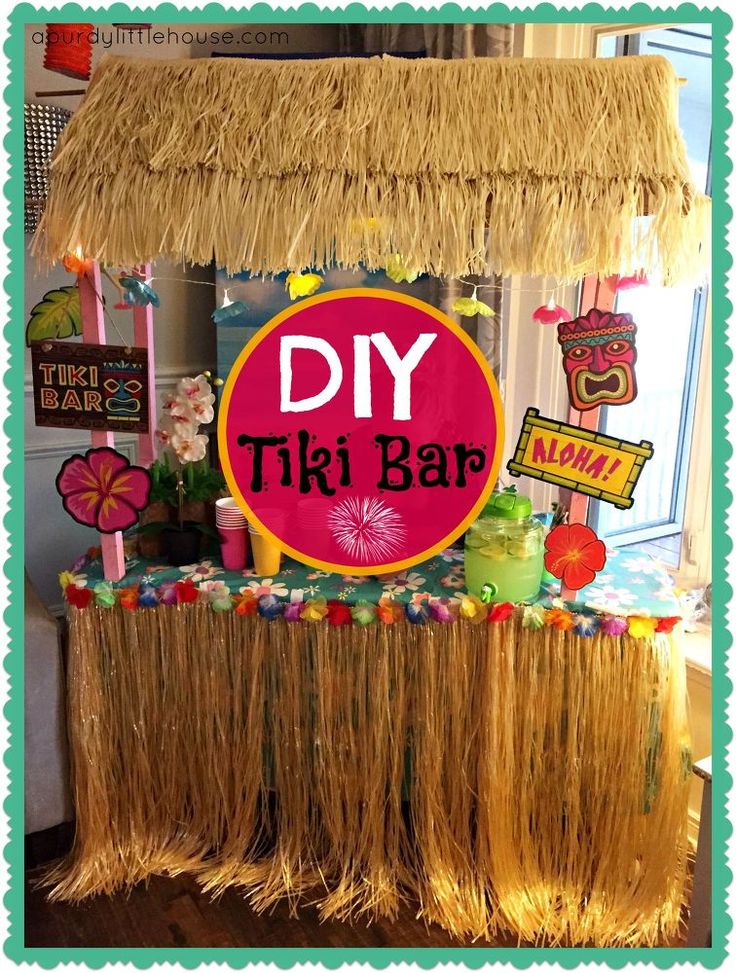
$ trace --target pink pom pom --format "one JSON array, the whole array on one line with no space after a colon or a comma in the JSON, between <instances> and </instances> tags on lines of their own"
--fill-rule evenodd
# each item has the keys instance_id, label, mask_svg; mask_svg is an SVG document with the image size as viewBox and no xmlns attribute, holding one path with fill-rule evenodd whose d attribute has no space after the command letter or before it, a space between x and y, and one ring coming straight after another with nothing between
<instances>
[{"instance_id":1,"label":"pink pom pom","mask_svg":"<svg viewBox=\"0 0 736 973\"><path fill-rule=\"evenodd\" d=\"M600 630L603 634L611 636L618 636L624 634L628 628L628 623L626 619L621 617L610 615L604 615L601 620L600 626Z\"/></svg>"},{"instance_id":2,"label":"pink pom pom","mask_svg":"<svg viewBox=\"0 0 736 973\"><path fill-rule=\"evenodd\" d=\"M448 623L452 621L453 619L452 613L448 605L440 601L435 600L429 602L430 615L435 622Z\"/></svg>"}]
</instances>

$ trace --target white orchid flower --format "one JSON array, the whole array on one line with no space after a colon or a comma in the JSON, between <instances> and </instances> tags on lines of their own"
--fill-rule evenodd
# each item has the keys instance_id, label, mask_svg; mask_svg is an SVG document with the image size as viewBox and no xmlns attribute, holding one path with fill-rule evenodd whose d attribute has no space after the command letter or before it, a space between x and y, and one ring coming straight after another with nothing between
<instances>
[{"instance_id":1,"label":"white orchid flower","mask_svg":"<svg viewBox=\"0 0 736 973\"><path fill-rule=\"evenodd\" d=\"M197 462L201 460L205 457L207 448L208 437L204 435L181 434L178 430L171 436L170 443L181 463Z\"/></svg>"}]
</instances>

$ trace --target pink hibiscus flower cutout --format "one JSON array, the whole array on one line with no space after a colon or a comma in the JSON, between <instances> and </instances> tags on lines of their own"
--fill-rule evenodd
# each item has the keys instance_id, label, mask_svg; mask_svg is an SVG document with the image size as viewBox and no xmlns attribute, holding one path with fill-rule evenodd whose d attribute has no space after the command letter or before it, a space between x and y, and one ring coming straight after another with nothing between
<instances>
[{"instance_id":1,"label":"pink hibiscus flower cutout","mask_svg":"<svg viewBox=\"0 0 736 973\"><path fill-rule=\"evenodd\" d=\"M129 460L123 455L109 447L89 449L84 455L76 454L65 461L56 479L56 487L63 500L63 506L73 519L81 524L95 528L102 533L113 533L132 527L139 520L139 512L147 505L150 489L150 478L148 472L141 467L131 466Z\"/></svg>"}]
</instances>

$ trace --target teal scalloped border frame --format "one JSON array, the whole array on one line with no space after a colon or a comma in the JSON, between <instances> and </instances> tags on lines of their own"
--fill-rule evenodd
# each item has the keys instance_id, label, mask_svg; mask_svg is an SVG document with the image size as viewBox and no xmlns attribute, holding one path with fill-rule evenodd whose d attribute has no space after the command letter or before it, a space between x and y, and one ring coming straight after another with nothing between
<instances>
[{"instance_id":1,"label":"teal scalloped border frame","mask_svg":"<svg viewBox=\"0 0 736 973\"><path fill-rule=\"evenodd\" d=\"M731 213L726 197L726 180L732 169L726 150L726 134L732 118L726 104L726 83L732 72L727 59L727 41L733 22L724 10L702 10L692 4L664 8L638 4L616 11L594 4L563 12L546 3L532 9L512 10L498 3L476 11L449 3L436 10L422 10L402 3L384 11L353 3L338 11L323 10L311 4L279 9L260 2L248 10L228 10L215 3L196 10L180 10L168 3L156 7L136 8L119 3L100 11L74 4L38 9L21 3L12 10L5 52L10 64L10 79L4 95L10 110L10 128L5 143L11 160L5 190L10 206L10 225L3 236L10 252L9 272L4 281L10 308L5 334L10 346L9 365L4 377L11 407L5 430L10 442L10 462L4 473L10 492L10 507L4 522L10 534L9 556L4 565L11 601L5 615L11 636L5 660L11 692L4 710L10 732L5 762L9 770L10 791L4 806L10 822L10 839L4 850L11 880L4 901L9 917L9 935L3 946L6 956L15 963L38 963L43 969L72 961L97 969L109 962L128 962L141 969L170 961L191 969L203 963L221 963L238 969L255 962L269 962L285 969L299 962L319 963L331 969L348 961L383 968L394 962L411 962L428 969L440 962L453 962L475 969L489 962L504 962L521 969L546 960L569 968L591 961L618 969L631 962L647 962L663 969L687 962L714 969L726 960L726 938L732 924L725 903L731 876L726 859L726 842L733 831L726 812L726 796L732 782L726 767L726 748L732 736L726 721L726 707L731 688L726 669L726 653L732 639L726 628L726 606L732 593L726 578L726 559L731 549L727 515L731 500L724 471L733 451L724 433L730 403L725 376L732 357L725 328L732 308L726 293L726 274L732 263L726 232ZM711 23L713 31L713 276L712 287L713 335L713 510L724 512L713 520L713 947L705 949L486 948L350 949L180 949L26 948L24 944L23 805L23 590L24 459L23 446L23 283L24 261L23 210L23 29L26 24L53 22L94 22L99 24L148 20L166 23L318 23L379 22L614 23Z\"/></svg>"}]
</instances>

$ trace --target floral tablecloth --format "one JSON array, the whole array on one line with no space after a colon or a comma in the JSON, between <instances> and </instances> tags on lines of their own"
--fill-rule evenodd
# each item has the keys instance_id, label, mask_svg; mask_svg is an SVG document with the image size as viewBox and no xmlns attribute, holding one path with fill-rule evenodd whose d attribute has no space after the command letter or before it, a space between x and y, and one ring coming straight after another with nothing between
<instances>
[{"instance_id":1,"label":"floral tablecloth","mask_svg":"<svg viewBox=\"0 0 736 973\"><path fill-rule=\"evenodd\" d=\"M285 558L280 573L273 577L258 577L251 567L239 572L225 571L217 555L207 555L195 564L174 568L163 562L134 556L126 559L126 576L115 586L124 588L144 582L157 586L190 578L194 583L221 582L234 594L252 591L256 597L270 594L286 600L298 600L322 597L351 604L358 601L377 602L386 595L403 604L439 599L449 604L459 603L466 592L465 586L462 548L450 547L426 562L397 573L375 576L343 575L316 569ZM606 565L594 582L579 593L579 600L568 606L579 610L586 608L615 615L632 616L670 617L680 615L680 606L673 592L672 581L662 564L640 548L628 547L620 550L608 549ZM93 586L104 578L101 559L94 554L80 559L72 568L75 584ZM546 586L540 591L537 601L550 605L559 596L559 588Z\"/></svg>"}]
</instances>

